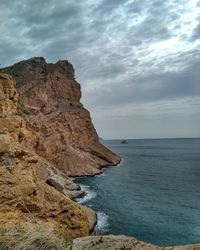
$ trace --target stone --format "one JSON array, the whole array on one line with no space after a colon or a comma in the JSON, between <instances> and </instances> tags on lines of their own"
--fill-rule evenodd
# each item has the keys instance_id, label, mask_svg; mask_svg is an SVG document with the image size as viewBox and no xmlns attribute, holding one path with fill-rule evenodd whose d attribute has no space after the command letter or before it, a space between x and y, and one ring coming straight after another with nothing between
<instances>
[{"instance_id":1,"label":"stone","mask_svg":"<svg viewBox=\"0 0 200 250\"><path fill-rule=\"evenodd\" d=\"M93 231L97 223L97 215L95 211L90 208L83 206L85 207L83 207L87 214L88 214L89 224L89 228L90 232L94 232Z\"/></svg>"},{"instance_id":2,"label":"stone","mask_svg":"<svg viewBox=\"0 0 200 250\"><path fill-rule=\"evenodd\" d=\"M93 236L78 238L74 240L72 246L68 249L75 250L103 250L107 249L110 250L133 250L131 249L140 250L159 250L164 249L157 246L139 241L131 237L129 237L121 235L116 236L112 235L107 235L109 236Z\"/></svg>"},{"instance_id":3,"label":"stone","mask_svg":"<svg viewBox=\"0 0 200 250\"><path fill-rule=\"evenodd\" d=\"M6 134L0 134L0 153L7 152L9 151L10 147L10 142L11 144L10 140L10 136Z\"/></svg>"},{"instance_id":4,"label":"stone","mask_svg":"<svg viewBox=\"0 0 200 250\"><path fill-rule=\"evenodd\" d=\"M104 249L113 250L164 250L200 250L200 244L194 244L182 246L162 247L147 243L138 240L132 237L130 237L122 235L112 235L102 236L98 235L100 236L90 236L78 238L74 240L71 246L66 249L73 250L106 250Z\"/></svg>"},{"instance_id":5,"label":"stone","mask_svg":"<svg viewBox=\"0 0 200 250\"><path fill-rule=\"evenodd\" d=\"M69 197L70 199L74 200L78 198L80 198L84 196L84 192L80 190L80 186L73 182L68 176L64 174L60 171L54 168L54 170L50 170L47 179L46 183L55 188L55 189Z\"/></svg>"},{"instance_id":6,"label":"stone","mask_svg":"<svg viewBox=\"0 0 200 250\"><path fill-rule=\"evenodd\" d=\"M5 74L1 73L3 74L0 74L0 117L6 117L17 113L18 99L18 94L15 88L16 83L12 76Z\"/></svg>"}]
</instances>

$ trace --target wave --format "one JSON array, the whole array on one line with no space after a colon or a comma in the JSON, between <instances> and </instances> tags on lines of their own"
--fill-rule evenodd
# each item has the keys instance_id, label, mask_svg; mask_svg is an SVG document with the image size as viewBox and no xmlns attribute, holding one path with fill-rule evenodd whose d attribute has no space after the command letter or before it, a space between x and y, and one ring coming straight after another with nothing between
<instances>
[{"instance_id":1,"label":"wave","mask_svg":"<svg viewBox=\"0 0 200 250\"><path fill-rule=\"evenodd\" d=\"M124 160L124 158L121 158L121 161L115 166L119 166L123 164Z\"/></svg>"},{"instance_id":2,"label":"wave","mask_svg":"<svg viewBox=\"0 0 200 250\"><path fill-rule=\"evenodd\" d=\"M109 231L109 224L108 220L109 216L103 212L97 212L97 223L95 227L95 231L103 233L105 233ZM92 199L94 199L97 195L97 193L92 190L91 190L89 185L86 185L80 184L81 191L85 192L86 195L82 198L80 198L76 199L76 202L80 204L83 204L87 202ZM89 205L89 207L92 207L92 205Z\"/></svg>"},{"instance_id":3,"label":"wave","mask_svg":"<svg viewBox=\"0 0 200 250\"><path fill-rule=\"evenodd\" d=\"M100 231L102 233L108 232L109 230L109 224L108 220L109 216L103 212L97 212L97 225L95 227L95 231L98 231L96 232Z\"/></svg>"},{"instance_id":4,"label":"wave","mask_svg":"<svg viewBox=\"0 0 200 250\"><path fill-rule=\"evenodd\" d=\"M104 172L103 172L100 174L95 176L98 177L106 176L108 175Z\"/></svg>"},{"instance_id":5,"label":"wave","mask_svg":"<svg viewBox=\"0 0 200 250\"><path fill-rule=\"evenodd\" d=\"M91 186L85 185L80 184L81 192L82 190L85 194L86 195L82 198L80 198L76 199L77 203L81 204L85 203L94 198L97 196L97 193L91 190L90 187Z\"/></svg>"}]
</instances>

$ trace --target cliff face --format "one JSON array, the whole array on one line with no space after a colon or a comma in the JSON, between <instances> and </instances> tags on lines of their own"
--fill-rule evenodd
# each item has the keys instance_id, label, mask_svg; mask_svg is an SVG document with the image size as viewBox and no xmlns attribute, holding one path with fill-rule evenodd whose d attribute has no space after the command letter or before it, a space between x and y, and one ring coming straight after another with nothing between
<instances>
[{"instance_id":1,"label":"cliff face","mask_svg":"<svg viewBox=\"0 0 200 250\"><path fill-rule=\"evenodd\" d=\"M91 211L77 204L51 186L47 184L48 174L55 167L45 159L39 156L31 149L27 147L27 138L31 138L32 132L27 129L26 121L18 115L17 109L18 107L18 95L15 88L15 80L10 76L6 74L0 73L0 227L5 229L28 221L32 223L36 223L48 227L53 228L54 230L67 236L74 237L88 235L91 228Z\"/></svg>"},{"instance_id":2,"label":"cliff face","mask_svg":"<svg viewBox=\"0 0 200 250\"><path fill-rule=\"evenodd\" d=\"M90 175L97 174L101 172L100 168L119 163L120 158L109 150L99 143L97 134L91 120L89 112L83 106L80 102L81 93L79 84L75 79L73 66L67 61L58 61L56 64L46 63L44 58L39 57L20 62L10 67L5 68L0 70L10 74L15 77L18 91L20 96L19 103L19 112L27 122L28 129L32 131L32 135L27 141L29 147L33 148L35 152L55 165L63 172L69 175Z\"/></svg>"}]
</instances>

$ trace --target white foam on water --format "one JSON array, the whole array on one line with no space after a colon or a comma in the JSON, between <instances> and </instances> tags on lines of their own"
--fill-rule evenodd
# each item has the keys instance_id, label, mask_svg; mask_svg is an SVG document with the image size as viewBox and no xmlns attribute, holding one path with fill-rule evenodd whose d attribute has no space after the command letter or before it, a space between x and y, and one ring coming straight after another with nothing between
<instances>
[{"instance_id":1,"label":"white foam on water","mask_svg":"<svg viewBox=\"0 0 200 250\"><path fill-rule=\"evenodd\" d=\"M102 174L98 175L95 176L97 177L107 176L107 175L104 171Z\"/></svg>"},{"instance_id":2,"label":"white foam on water","mask_svg":"<svg viewBox=\"0 0 200 250\"><path fill-rule=\"evenodd\" d=\"M122 165L122 164L124 160L124 158L121 158L121 159L120 163L115 166L119 166Z\"/></svg>"},{"instance_id":3,"label":"white foam on water","mask_svg":"<svg viewBox=\"0 0 200 250\"><path fill-rule=\"evenodd\" d=\"M85 192L86 195L82 198L80 198L76 199L77 203L81 204L85 203L90 200L96 197L97 195L97 193L91 190L89 186L88 185L84 185L80 184L81 191Z\"/></svg>"},{"instance_id":4,"label":"white foam on water","mask_svg":"<svg viewBox=\"0 0 200 250\"><path fill-rule=\"evenodd\" d=\"M103 212L97 212L97 225L95 226L95 230L98 231L102 232L106 232L109 230L108 226L109 228L109 224L108 220L109 216Z\"/></svg>"}]
</instances>

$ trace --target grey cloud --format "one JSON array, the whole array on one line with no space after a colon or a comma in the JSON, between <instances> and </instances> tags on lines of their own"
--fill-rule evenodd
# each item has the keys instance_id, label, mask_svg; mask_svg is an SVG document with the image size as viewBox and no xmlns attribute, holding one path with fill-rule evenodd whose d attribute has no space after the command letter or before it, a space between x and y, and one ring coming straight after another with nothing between
<instances>
[{"instance_id":1,"label":"grey cloud","mask_svg":"<svg viewBox=\"0 0 200 250\"><path fill-rule=\"evenodd\" d=\"M200 65L200 61L187 67L184 71L180 72L170 72L161 74L155 73L150 75L133 77L130 76L123 84L117 84L116 85L114 81L110 86L112 90L112 95L109 91L108 93L105 88L98 90L98 93L94 93L95 98L90 98L90 102L91 101L100 106L118 106L127 104L132 103L142 103L155 101L189 97L200 96L200 87L199 83L200 75L199 69ZM86 99L87 106L92 104L88 104ZM102 99L104 101L102 104Z\"/></svg>"},{"instance_id":2,"label":"grey cloud","mask_svg":"<svg viewBox=\"0 0 200 250\"><path fill-rule=\"evenodd\" d=\"M35 0L35 1L31 0L29 1L21 0L19 5L16 5L14 9L16 10L16 15L27 25L37 24L41 24L45 22L56 22L61 23L61 22L79 15L81 11L81 6L82 5L77 2L71 1L66 1L60 2L62 1L49 0L48 3L44 1ZM11 6L12 8L12 3Z\"/></svg>"},{"instance_id":3,"label":"grey cloud","mask_svg":"<svg viewBox=\"0 0 200 250\"><path fill-rule=\"evenodd\" d=\"M14 62L18 60L24 51L23 49L16 45L11 43L12 42L7 41L5 46L4 42L3 44L2 42L1 38L0 40L0 44L2 44L0 47L0 66L4 66L8 61L9 64L11 58Z\"/></svg>"},{"instance_id":4,"label":"grey cloud","mask_svg":"<svg viewBox=\"0 0 200 250\"><path fill-rule=\"evenodd\" d=\"M135 46L139 45L143 42L152 42L161 41L169 38L172 36L171 32L168 28L168 24L175 21L179 16L174 9L172 11L167 1L163 1L159 0L155 1L149 1L145 0L142 5L140 1L135 1L129 4L127 10L128 13L137 12L141 14L145 17L143 21L138 24L134 24L129 31L129 36L130 44L135 45ZM135 19L140 18L136 16Z\"/></svg>"},{"instance_id":5,"label":"grey cloud","mask_svg":"<svg viewBox=\"0 0 200 250\"><path fill-rule=\"evenodd\" d=\"M127 4L127 13L135 13L139 14L145 10L144 6L142 5L140 0L134 0L136 1L132 1Z\"/></svg>"},{"instance_id":6,"label":"grey cloud","mask_svg":"<svg viewBox=\"0 0 200 250\"><path fill-rule=\"evenodd\" d=\"M107 15L101 16L100 12L111 11L117 9L121 11L125 11L125 7L129 9L130 1L115 0L111 1L101 1L97 8L93 6L90 1L86 1L91 8L84 8L84 4L80 2L70 1L70 0L63 2L53 0L49 0L48 4L44 1L33 0L29 1L22 0L14 3L12 1L4 2L10 10L10 15L15 19L18 24L18 27L23 33L21 37L18 41L26 39L32 46L32 53L40 53L48 59L54 58L54 54L58 53L57 57L62 56L61 49L63 49L65 55L66 54L74 53L74 57L77 57L76 53L82 53L82 50L88 50L87 56L91 56L90 50L97 49L99 54L105 50L105 48L109 42L108 37L111 37L128 48L133 45L138 47L145 39L155 41L165 39L171 35L165 25L157 19L161 14L164 4L160 1L157 2L157 7L151 7L154 6L152 1L144 1L144 4L139 3L142 7L150 12L143 23L139 26L128 29L124 20L121 21L117 14L113 16L111 15ZM151 16L151 9L159 9L159 14L156 18ZM10 28L10 36L13 36L16 32L16 27ZM109 54L115 52L109 49L106 52L107 57L109 58ZM138 1L134 1L133 4L139 5ZM112 64L111 57L107 64ZM161 18L166 15L164 12ZM77 52L75 50L77 47Z\"/></svg>"},{"instance_id":7,"label":"grey cloud","mask_svg":"<svg viewBox=\"0 0 200 250\"><path fill-rule=\"evenodd\" d=\"M192 41L197 40L199 40L200 38L200 22L195 28L193 31L193 33L191 39Z\"/></svg>"},{"instance_id":8,"label":"grey cloud","mask_svg":"<svg viewBox=\"0 0 200 250\"><path fill-rule=\"evenodd\" d=\"M102 0L98 6L97 5L96 11L100 12L101 15L103 15L111 13L117 8L118 8L126 4L127 0L112 0L106 1L108 0Z\"/></svg>"},{"instance_id":9,"label":"grey cloud","mask_svg":"<svg viewBox=\"0 0 200 250\"><path fill-rule=\"evenodd\" d=\"M171 35L168 29L162 23L158 23L156 19L152 18L147 18L140 26L136 31L134 34L134 37L132 37L133 40L135 36L138 39L150 42L155 41L159 41L164 40L170 38Z\"/></svg>"},{"instance_id":10,"label":"grey cloud","mask_svg":"<svg viewBox=\"0 0 200 250\"><path fill-rule=\"evenodd\" d=\"M120 63L114 63L111 65L103 64L98 66L101 66L94 69L91 75L91 77L96 78L94 77L101 78L103 80L117 77L117 76L122 74L126 71L126 67L123 65L118 64Z\"/></svg>"},{"instance_id":11,"label":"grey cloud","mask_svg":"<svg viewBox=\"0 0 200 250\"><path fill-rule=\"evenodd\" d=\"M2 12L0 18L0 62L2 67L33 56L43 56L50 62L65 58L71 61L75 67L77 79L82 84L83 94L83 102L92 110L99 106L112 107L112 111L117 106L121 106L135 102L139 105L153 101L163 101L171 99L179 99L188 97L199 96L199 71L200 53L198 48L194 46L193 41L199 42L200 28L199 24L194 30L192 37L189 42L186 31L179 34L180 30L184 28L184 23L181 18L187 11L188 0L181 0L181 9L179 0L108 0L99 0L95 1L89 0L81 1L67 0L63 1L51 0L46 1L36 0L0 0L0 6ZM163 55L161 50L156 54L150 46L176 36L181 44L181 40L186 43L181 50L172 48L168 53Z\"/></svg>"}]
</instances>

